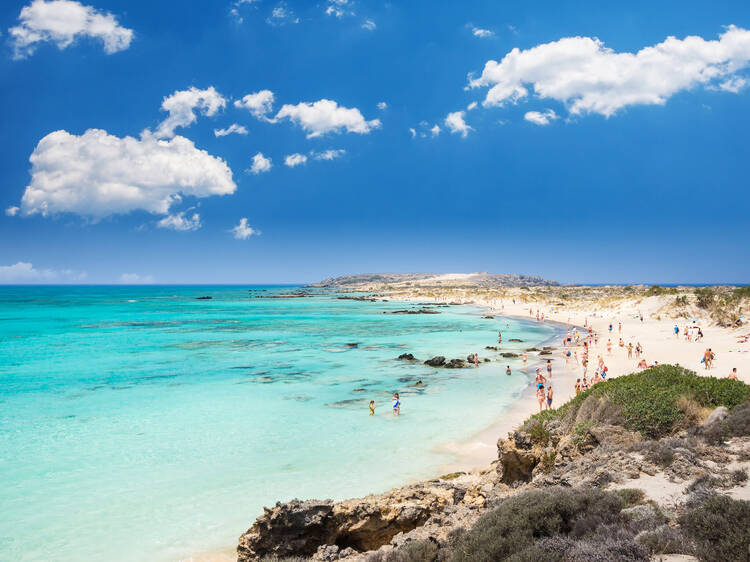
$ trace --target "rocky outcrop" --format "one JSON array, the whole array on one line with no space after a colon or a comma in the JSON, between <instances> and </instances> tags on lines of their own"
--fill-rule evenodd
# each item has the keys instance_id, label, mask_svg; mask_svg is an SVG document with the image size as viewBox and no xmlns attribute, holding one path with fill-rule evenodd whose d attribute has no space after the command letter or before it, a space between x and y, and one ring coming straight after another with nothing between
<instances>
[{"instance_id":1,"label":"rocky outcrop","mask_svg":"<svg viewBox=\"0 0 750 562\"><path fill-rule=\"evenodd\" d=\"M399 360L413 361L417 361L413 354L409 353L405 353L400 355L396 358Z\"/></svg>"},{"instance_id":2,"label":"rocky outcrop","mask_svg":"<svg viewBox=\"0 0 750 562\"><path fill-rule=\"evenodd\" d=\"M539 451L534 451L529 434L518 432L510 433L507 439L500 438L497 442L499 463L497 465L497 471L503 483L511 485L519 481L524 482L530 481L534 469L540 461Z\"/></svg>"},{"instance_id":3,"label":"rocky outcrop","mask_svg":"<svg viewBox=\"0 0 750 562\"><path fill-rule=\"evenodd\" d=\"M424 308L417 309L410 309L398 310L390 312L384 312L384 314L388 313L393 314L440 314L440 312L432 309Z\"/></svg>"},{"instance_id":4,"label":"rocky outcrop","mask_svg":"<svg viewBox=\"0 0 750 562\"><path fill-rule=\"evenodd\" d=\"M424 364L429 366L436 367L440 367L444 365L445 363L445 357L443 356L436 356L432 358L425 361Z\"/></svg>"},{"instance_id":5,"label":"rocky outcrop","mask_svg":"<svg viewBox=\"0 0 750 562\"><path fill-rule=\"evenodd\" d=\"M390 543L397 535L407 533L426 523L430 518L459 508L474 509L485 505L495 477L489 470L481 474L463 475L447 480L439 479L395 489L383 494L334 503L330 500L291 501L286 503L278 503L272 508L266 508L250 529L240 537L238 548L238 562L252 562L266 556L286 557L291 556L306 556L321 560L330 560L364 551L375 550ZM324 547L331 544L335 549Z\"/></svg>"}]
</instances>

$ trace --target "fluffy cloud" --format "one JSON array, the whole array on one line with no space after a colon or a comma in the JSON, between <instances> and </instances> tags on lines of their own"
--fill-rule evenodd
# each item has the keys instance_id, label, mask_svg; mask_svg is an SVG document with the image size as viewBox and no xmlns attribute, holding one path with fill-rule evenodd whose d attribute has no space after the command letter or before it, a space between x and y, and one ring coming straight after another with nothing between
<instances>
[{"instance_id":1,"label":"fluffy cloud","mask_svg":"<svg viewBox=\"0 0 750 562\"><path fill-rule=\"evenodd\" d=\"M385 101L380 101L382 102L378 102L377 105L376 105L379 110L383 110L387 109L388 105Z\"/></svg>"},{"instance_id":2,"label":"fluffy cloud","mask_svg":"<svg viewBox=\"0 0 750 562\"><path fill-rule=\"evenodd\" d=\"M245 240L254 235L260 235L260 232L257 230L252 228L248 223L248 219L243 217L240 220L239 224L232 228L230 231L235 239L241 240Z\"/></svg>"},{"instance_id":3,"label":"fluffy cloud","mask_svg":"<svg viewBox=\"0 0 750 562\"><path fill-rule=\"evenodd\" d=\"M748 82L745 78L737 77L733 77L720 83L717 88L721 90L733 93L738 93L747 86Z\"/></svg>"},{"instance_id":4,"label":"fluffy cloud","mask_svg":"<svg viewBox=\"0 0 750 562\"><path fill-rule=\"evenodd\" d=\"M157 222L158 227L184 232L194 231L200 229L202 225L198 213L194 213L186 217L186 212L184 211L174 214L168 215Z\"/></svg>"},{"instance_id":5,"label":"fluffy cloud","mask_svg":"<svg viewBox=\"0 0 750 562\"><path fill-rule=\"evenodd\" d=\"M533 111L525 112L524 119L537 125L543 126L549 124L553 120L557 119L558 117L554 111L550 109L543 112Z\"/></svg>"},{"instance_id":6,"label":"fluffy cloud","mask_svg":"<svg viewBox=\"0 0 750 562\"><path fill-rule=\"evenodd\" d=\"M102 41L106 53L110 54L127 49L133 39L133 31L119 25L113 14L99 12L95 8L70 0L33 0L31 4L22 8L19 17L19 25L9 29L15 59L23 58L33 53L39 43L52 42L60 49L65 49L77 39L83 37L91 37Z\"/></svg>"},{"instance_id":7,"label":"fluffy cloud","mask_svg":"<svg viewBox=\"0 0 750 562\"><path fill-rule=\"evenodd\" d=\"M123 284L151 284L154 282L154 278L150 275L141 275L134 273L123 273L120 277L119 282Z\"/></svg>"},{"instance_id":8,"label":"fluffy cloud","mask_svg":"<svg viewBox=\"0 0 750 562\"><path fill-rule=\"evenodd\" d=\"M5 215L11 217L16 216L20 209L18 206L11 206L5 209Z\"/></svg>"},{"instance_id":9,"label":"fluffy cloud","mask_svg":"<svg viewBox=\"0 0 750 562\"><path fill-rule=\"evenodd\" d=\"M477 37L481 38L485 38L493 36L495 34L491 31L486 29L482 29L477 27L473 27L472 30L472 34Z\"/></svg>"},{"instance_id":10,"label":"fluffy cloud","mask_svg":"<svg viewBox=\"0 0 750 562\"><path fill-rule=\"evenodd\" d=\"M570 37L524 50L512 49L499 63L493 60L487 62L480 77L469 81L469 87L490 87L483 104L487 106L500 106L529 96L528 86L538 98L558 100L563 103L572 115L596 113L609 117L626 106L637 104L663 104L677 92L699 86L709 86L732 79L738 71L746 67L750 59L750 31L730 25L718 39L707 41L700 37L690 36L682 40L673 37L653 46L646 47L635 53L625 52L618 53L607 47L599 39L587 37Z\"/></svg>"},{"instance_id":11,"label":"fluffy cloud","mask_svg":"<svg viewBox=\"0 0 750 562\"><path fill-rule=\"evenodd\" d=\"M327 15L331 15L340 18L346 15L354 15L354 13L349 7L350 5L349 0L327 0L325 12Z\"/></svg>"},{"instance_id":12,"label":"fluffy cloud","mask_svg":"<svg viewBox=\"0 0 750 562\"><path fill-rule=\"evenodd\" d=\"M31 156L31 180L22 197L21 212L25 215L41 214L45 216L68 212L90 217L96 220L114 214L122 214L140 209L155 214L167 214L172 204L181 201L182 196L201 197L232 194L236 188L230 169L223 160L196 148L190 139L178 136L170 140L158 140L149 134L140 139L129 137L120 138L98 129L89 129L79 137L63 130L53 132L41 139Z\"/></svg>"},{"instance_id":13,"label":"fluffy cloud","mask_svg":"<svg viewBox=\"0 0 750 562\"><path fill-rule=\"evenodd\" d=\"M271 25L278 26L288 23L296 24L299 23L299 18L295 16L294 12L290 9L288 7L285 2L280 2L272 11L270 16L266 20L267 23Z\"/></svg>"},{"instance_id":14,"label":"fluffy cloud","mask_svg":"<svg viewBox=\"0 0 750 562\"><path fill-rule=\"evenodd\" d=\"M262 153L259 152L253 156L252 163L250 170L251 173L258 175L258 174L270 171L272 167L272 162L270 158L265 157Z\"/></svg>"},{"instance_id":15,"label":"fluffy cloud","mask_svg":"<svg viewBox=\"0 0 750 562\"><path fill-rule=\"evenodd\" d=\"M214 133L217 138L227 136L232 134L247 135L248 131L244 126L234 123L227 128L219 129L214 129Z\"/></svg>"},{"instance_id":16,"label":"fluffy cloud","mask_svg":"<svg viewBox=\"0 0 750 562\"><path fill-rule=\"evenodd\" d=\"M361 26L362 28L367 30L369 31L373 31L375 30L377 26L375 22L373 20L369 19L362 23Z\"/></svg>"},{"instance_id":17,"label":"fluffy cloud","mask_svg":"<svg viewBox=\"0 0 750 562\"><path fill-rule=\"evenodd\" d=\"M176 127L186 127L194 123L197 118L194 110L200 110L204 115L212 116L225 107L227 101L212 86L202 91L192 86L189 90L176 91L171 95L164 98L161 109L170 114L157 128L154 135L160 138L172 138Z\"/></svg>"},{"instance_id":18,"label":"fluffy cloud","mask_svg":"<svg viewBox=\"0 0 750 562\"><path fill-rule=\"evenodd\" d=\"M377 119L366 121L359 109L340 106L335 101L323 99L313 103L302 102L296 105L284 104L274 119L288 118L293 122L297 124L308 133L307 138L317 137L332 132L339 133L345 130L350 133L367 134L381 126L381 121Z\"/></svg>"},{"instance_id":19,"label":"fluffy cloud","mask_svg":"<svg viewBox=\"0 0 750 562\"><path fill-rule=\"evenodd\" d=\"M268 90L262 90L258 92L246 95L240 100L236 100L234 103L235 107L249 110L257 119L266 119L266 116L272 109L274 101L274 95L272 91Z\"/></svg>"},{"instance_id":20,"label":"fluffy cloud","mask_svg":"<svg viewBox=\"0 0 750 562\"><path fill-rule=\"evenodd\" d=\"M0 284L21 283L45 283L54 281L58 282L62 281L67 282L83 280L87 275L82 272L77 272L70 270L63 270L59 271L50 269L35 269L32 263L19 261L16 264L7 266L0 266Z\"/></svg>"},{"instance_id":21,"label":"fluffy cloud","mask_svg":"<svg viewBox=\"0 0 750 562\"><path fill-rule=\"evenodd\" d=\"M466 137L472 128L466 124L464 119L465 111L456 111L448 114L444 121L445 126L449 129L451 133L461 134L462 137Z\"/></svg>"},{"instance_id":22,"label":"fluffy cloud","mask_svg":"<svg viewBox=\"0 0 750 562\"><path fill-rule=\"evenodd\" d=\"M295 167L306 163L308 159L305 155L298 153L294 153L285 157L285 165L289 167Z\"/></svg>"},{"instance_id":23,"label":"fluffy cloud","mask_svg":"<svg viewBox=\"0 0 750 562\"><path fill-rule=\"evenodd\" d=\"M346 150L342 149L330 149L320 152L311 152L312 157L316 160L325 160L329 161L340 157L346 154Z\"/></svg>"},{"instance_id":24,"label":"fluffy cloud","mask_svg":"<svg viewBox=\"0 0 750 562\"><path fill-rule=\"evenodd\" d=\"M441 131L441 127L440 129L439 125L435 124L430 130L431 133L433 137L437 137L440 133Z\"/></svg>"}]
</instances>

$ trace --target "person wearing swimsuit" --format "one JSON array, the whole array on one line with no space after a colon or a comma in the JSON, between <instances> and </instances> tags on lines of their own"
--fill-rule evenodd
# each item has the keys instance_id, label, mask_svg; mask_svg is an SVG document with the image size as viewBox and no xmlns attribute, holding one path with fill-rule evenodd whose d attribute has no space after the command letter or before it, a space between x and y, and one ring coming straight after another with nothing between
<instances>
[{"instance_id":1,"label":"person wearing swimsuit","mask_svg":"<svg viewBox=\"0 0 750 562\"><path fill-rule=\"evenodd\" d=\"M373 416L375 412L375 404L374 400L371 400L369 404L370 416Z\"/></svg>"},{"instance_id":2,"label":"person wearing swimsuit","mask_svg":"<svg viewBox=\"0 0 750 562\"><path fill-rule=\"evenodd\" d=\"M393 412L396 416L400 415L400 402L399 395L398 393L394 393L393 398Z\"/></svg>"},{"instance_id":3,"label":"person wearing swimsuit","mask_svg":"<svg viewBox=\"0 0 750 562\"><path fill-rule=\"evenodd\" d=\"M551 384L548 388L547 395L547 409L551 409L551 406L553 398L553 392Z\"/></svg>"}]
</instances>

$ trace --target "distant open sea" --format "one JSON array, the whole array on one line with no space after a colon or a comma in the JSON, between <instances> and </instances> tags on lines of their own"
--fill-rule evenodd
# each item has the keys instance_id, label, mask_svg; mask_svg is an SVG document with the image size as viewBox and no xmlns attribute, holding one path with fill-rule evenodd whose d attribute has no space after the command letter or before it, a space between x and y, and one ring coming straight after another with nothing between
<instances>
[{"instance_id":1,"label":"distant open sea","mask_svg":"<svg viewBox=\"0 0 750 562\"><path fill-rule=\"evenodd\" d=\"M299 290L291 287L162 286L154 287L0 287L0 560L111 561L167 561L233 546L266 505L294 498L344 498L382 491L417 478L430 477L452 457L435 449L442 443L464 441L499 418L530 380L531 373L521 373L519 359L488 363L477 369L439 370L394 359L406 351L423 360L436 355L465 358L472 351L488 357L484 345L496 345L497 331L502 328L504 341L519 338L524 343L504 343L503 350L520 351L555 336L555 327L517 319L483 319L481 309L467 306L441 307L435 315L384 314L413 304L342 300L327 292L304 298L263 298ZM398 390L403 402L401 417L392 416L390 398ZM376 416L368 416L369 399L377 401ZM506 363L514 369L511 378L504 374Z\"/></svg>"}]
</instances>

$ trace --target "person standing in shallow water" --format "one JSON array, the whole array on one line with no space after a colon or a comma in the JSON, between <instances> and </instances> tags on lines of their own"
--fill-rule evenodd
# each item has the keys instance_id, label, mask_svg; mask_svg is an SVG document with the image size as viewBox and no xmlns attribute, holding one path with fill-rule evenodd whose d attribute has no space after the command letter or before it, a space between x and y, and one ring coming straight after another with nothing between
<instances>
[{"instance_id":1,"label":"person standing in shallow water","mask_svg":"<svg viewBox=\"0 0 750 562\"><path fill-rule=\"evenodd\" d=\"M400 400L399 395L396 391L393 396L393 412L396 416L400 415Z\"/></svg>"},{"instance_id":2,"label":"person standing in shallow water","mask_svg":"<svg viewBox=\"0 0 750 562\"><path fill-rule=\"evenodd\" d=\"M374 416L375 410L375 401L373 400L371 400L369 404L369 406L370 416Z\"/></svg>"}]
</instances>

